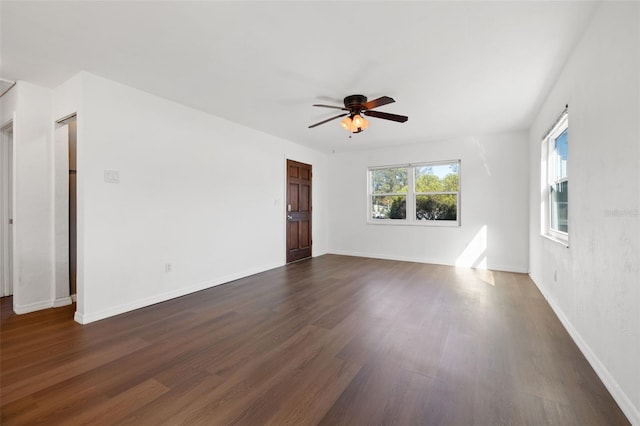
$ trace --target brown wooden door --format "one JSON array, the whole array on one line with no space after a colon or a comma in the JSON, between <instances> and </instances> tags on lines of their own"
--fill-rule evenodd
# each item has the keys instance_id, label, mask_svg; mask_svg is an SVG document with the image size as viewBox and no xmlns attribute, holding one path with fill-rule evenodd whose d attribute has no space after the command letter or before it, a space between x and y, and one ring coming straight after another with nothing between
<instances>
[{"instance_id":1,"label":"brown wooden door","mask_svg":"<svg viewBox=\"0 0 640 426\"><path fill-rule=\"evenodd\" d=\"M312 166L308 164L287 160L287 201L286 205L287 225L286 229L287 251L287 263L310 257L312 253L312 204L311 200L312 182Z\"/></svg>"}]
</instances>

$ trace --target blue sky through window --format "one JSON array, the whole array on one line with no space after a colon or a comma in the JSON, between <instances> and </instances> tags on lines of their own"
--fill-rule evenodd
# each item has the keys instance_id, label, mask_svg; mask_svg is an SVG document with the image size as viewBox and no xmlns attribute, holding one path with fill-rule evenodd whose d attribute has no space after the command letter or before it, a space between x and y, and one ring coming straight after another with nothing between
<instances>
[{"instance_id":1,"label":"blue sky through window","mask_svg":"<svg viewBox=\"0 0 640 426\"><path fill-rule=\"evenodd\" d=\"M555 150L557 154L561 160L567 160L568 148L568 129L565 129L555 140Z\"/></svg>"},{"instance_id":2,"label":"blue sky through window","mask_svg":"<svg viewBox=\"0 0 640 426\"><path fill-rule=\"evenodd\" d=\"M435 175L439 178L442 179L449 174L457 174L457 168L458 164L457 163L453 164L431 165L429 166L417 167L417 175L427 174L431 174ZM451 167L454 166L454 168Z\"/></svg>"}]
</instances>

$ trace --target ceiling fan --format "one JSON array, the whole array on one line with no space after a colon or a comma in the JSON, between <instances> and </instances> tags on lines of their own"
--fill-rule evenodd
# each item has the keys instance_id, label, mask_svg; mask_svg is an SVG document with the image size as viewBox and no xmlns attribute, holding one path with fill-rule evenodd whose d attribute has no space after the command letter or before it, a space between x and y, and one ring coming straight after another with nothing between
<instances>
[{"instance_id":1,"label":"ceiling fan","mask_svg":"<svg viewBox=\"0 0 640 426\"><path fill-rule=\"evenodd\" d=\"M339 109L347 112L338 115L309 126L309 129L339 118L345 117L340 124L346 130L352 133L360 133L368 127L368 121L361 115L404 123L408 120L407 116L388 113L372 110L375 108L395 102L392 97L384 96L367 102L367 97L362 95L351 95L344 98L344 106L338 106L319 104L315 104L312 106L328 108Z\"/></svg>"}]
</instances>

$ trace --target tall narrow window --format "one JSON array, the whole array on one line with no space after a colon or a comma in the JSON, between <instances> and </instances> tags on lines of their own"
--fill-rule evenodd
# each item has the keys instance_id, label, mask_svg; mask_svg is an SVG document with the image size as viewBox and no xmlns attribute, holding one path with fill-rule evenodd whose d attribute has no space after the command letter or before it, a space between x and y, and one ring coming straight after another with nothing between
<instances>
[{"instance_id":1,"label":"tall narrow window","mask_svg":"<svg viewBox=\"0 0 640 426\"><path fill-rule=\"evenodd\" d=\"M548 217L543 232L548 236L568 243L569 222L568 217L568 210L569 200L568 195L569 183L567 170L569 133L568 124L568 114L565 110L554 127L543 140L543 161L546 161L546 179L543 180L544 184L543 193L544 201L547 206Z\"/></svg>"}]
</instances>

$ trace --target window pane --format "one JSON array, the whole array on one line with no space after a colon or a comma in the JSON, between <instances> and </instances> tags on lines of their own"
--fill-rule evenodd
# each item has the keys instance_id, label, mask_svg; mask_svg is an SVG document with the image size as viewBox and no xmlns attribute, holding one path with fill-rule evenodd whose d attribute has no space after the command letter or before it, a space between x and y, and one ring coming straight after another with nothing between
<instances>
[{"instance_id":1,"label":"window pane","mask_svg":"<svg viewBox=\"0 0 640 426\"><path fill-rule=\"evenodd\" d=\"M457 220L457 195L453 194L437 194L433 195L416 195L416 220Z\"/></svg>"},{"instance_id":2,"label":"window pane","mask_svg":"<svg viewBox=\"0 0 640 426\"><path fill-rule=\"evenodd\" d=\"M568 233L568 182L566 181L550 186L550 200L551 208L550 227L555 230Z\"/></svg>"},{"instance_id":3,"label":"window pane","mask_svg":"<svg viewBox=\"0 0 640 426\"><path fill-rule=\"evenodd\" d=\"M555 179L559 180L567 177L567 170L566 170L568 151L568 129L565 129L554 141L554 155Z\"/></svg>"},{"instance_id":4,"label":"window pane","mask_svg":"<svg viewBox=\"0 0 640 426\"><path fill-rule=\"evenodd\" d=\"M372 193L376 194L385 193L400 193L398 192L406 193L408 190L408 185L407 168L390 168L388 169L376 169L371 171L371 175Z\"/></svg>"},{"instance_id":5,"label":"window pane","mask_svg":"<svg viewBox=\"0 0 640 426\"><path fill-rule=\"evenodd\" d=\"M406 219L406 196L372 196L372 219Z\"/></svg>"},{"instance_id":6,"label":"window pane","mask_svg":"<svg viewBox=\"0 0 640 426\"><path fill-rule=\"evenodd\" d=\"M438 192L459 191L459 185L458 172L459 164L453 163L451 164L444 164L416 167L415 172L415 192Z\"/></svg>"}]
</instances>

